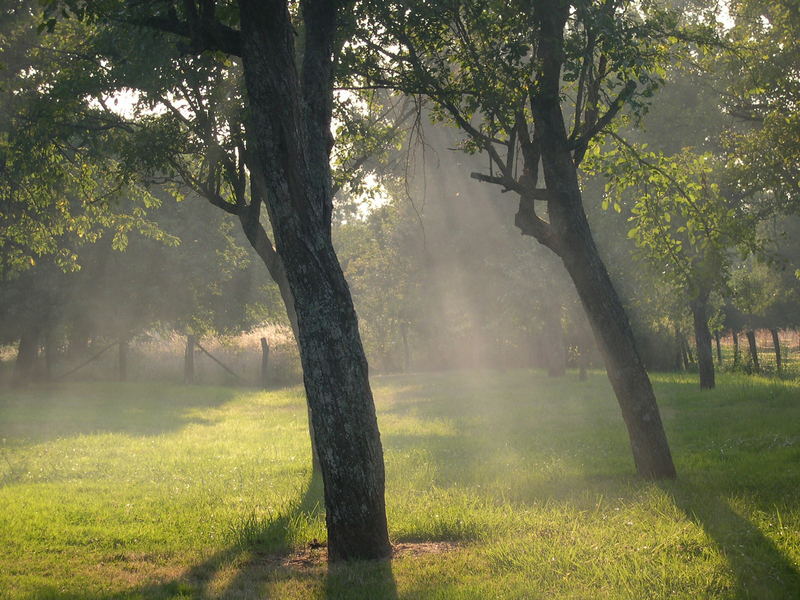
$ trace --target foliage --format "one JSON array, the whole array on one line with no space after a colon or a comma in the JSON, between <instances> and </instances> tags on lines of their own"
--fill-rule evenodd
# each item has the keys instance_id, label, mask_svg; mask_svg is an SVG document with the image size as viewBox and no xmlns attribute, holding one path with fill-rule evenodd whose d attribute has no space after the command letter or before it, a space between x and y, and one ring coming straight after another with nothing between
<instances>
[{"instance_id":1,"label":"foliage","mask_svg":"<svg viewBox=\"0 0 800 600\"><path fill-rule=\"evenodd\" d=\"M728 38L735 51L722 54L718 59L726 110L740 121L740 126L730 129L727 138L729 166L738 187L744 192L756 196L766 205L765 210L797 211L800 200L800 110L800 79L796 68L800 61L800 10L794 0L733 0L729 5L735 23L728 33Z\"/></svg>"},{"instance_id":2,"label":"foliage","mask_svg":"<svg viewBox=\"0 0 800 600\"><path fill-rule=\"evenodd\" d=\"M585 168L607 178L603 207L613 206L618 213L624 203L630 212L628 237L634 239L643 257L665 281L679 287L690 299L724 289L732 257L731 252L737 245L745 255L755 248L755 220L740 203L726 195L717 182L719 169L710 153L697 154L687 147L679 154L671 157L649 150L646 145L638 147L622 142L615 148L602 152L598 146L590 155Z\"/></svg>"},{"instance_id":3,"label":"foliage","mask_svg":"<svg viewBox=\"0 0 800 600\"><path fill-rule=\"evenodd\" d=\"M0 269L4 278L33 265L43 256L53 256L59 267L77 269L76 248L82 244L94 242L107 230L113 235L115 250L124 249L128 234L135 232L168 244L175 242L147 218L147 211L158 207L159 202L133 180L122 176L115 129L71 86L62 84L64 56L81 54L84 29L78 26L68 27L58 36L49 36L43 44L32 30L37 18L28 2L18 1L9 9L0 25L0 93L3 107L0 120L0 185L0 243L3 259Z\"/></svg>"},{"instance_id":4,"label":"foliage","mask_svg":"<svg viewBox=\"0 0 800 600\"><path fill-rule=\"evenodd\" d=\"M524 142L519 121L530 121L532 106L543 92L536 82L544 45L551 42L542 38L541 25L551 8L546 3L468 2L420 2L364 3L356 35L359 42L346 48L344 61L357 75L356 79L427 97L432 101L434 118L451 122L467 135L462 147L466 152L487 152L502 183L511 188L518 174L516 160L520 158L516 145ZM578 164L591 140L612 122L625 106L636 116L645 112L650 98L662 83L669 57L682 43L677 34L686 39L700 39L711 34L701 26L679 28L677 15L649 3L639 11L630 3L577 2L564 32L561 101L572 110L569 140Z\"/></svg>"}]
</instances>

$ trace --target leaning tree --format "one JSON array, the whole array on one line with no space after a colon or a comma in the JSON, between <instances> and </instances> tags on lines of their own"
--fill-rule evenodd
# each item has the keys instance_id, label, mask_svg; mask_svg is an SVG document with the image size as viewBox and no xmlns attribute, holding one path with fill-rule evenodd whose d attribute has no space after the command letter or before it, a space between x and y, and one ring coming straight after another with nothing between
<instances>
[{"instance_id":1,"label":"leaning tree","mask_svg":"<svg viewBox=\"0 0 800 600\"><path fill-rule=\"evenodd\" d=\"M602 353L627 426L636 467L642 477L675 477L675 471L652 386L636 347L629 320L595 244L584 209L578 170L584 157L628 107L637 112L660 83L660 71L666 63L664 41L676 28L676 17L629 1L524 0L507 2L465 0L444 2L398 0L365 3L359 21L360 41L347 47L349 60L360 75L353 85L382 86L431 99L437 118L449 121L465 133L464 150L488 155L488 172L473 173L471 177L515 193L519 208L514 222L523 235L531 236L559 256L576 287Z\"/></svg>"}]
</instances>

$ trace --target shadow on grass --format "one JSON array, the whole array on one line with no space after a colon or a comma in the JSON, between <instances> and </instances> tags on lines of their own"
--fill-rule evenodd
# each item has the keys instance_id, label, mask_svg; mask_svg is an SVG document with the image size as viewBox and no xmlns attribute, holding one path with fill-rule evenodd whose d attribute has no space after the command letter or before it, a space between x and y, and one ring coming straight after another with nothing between
<instances>
[{"instance_id":1,"label":"shadow on grass","mask_svg":"<svg viewBox=\"0 0 800 600\"><path fill-rule=\"evenodd\" d=\"M327 567L324 562L324 552L318 548L310 548L298 553L293 551L291 536L293 522L299 518L315 518L323 512L323 489L321 477L317 476L310 479L303 494L292 508L266 523L255 520L247 523L238 531L239 543L216 553L174 580L144 587L122 596L152 600L171 598L194 598L202 600L213 598L231 599L278 597L269 590L287 583L295 593L302 589L302 596L310 598L377 598L392 600L398 598L390 561L363 561Z\"/></svg>"},{"instance_id":2,"label":"shadow on grass","mask_svg":"<svg viewBox=\"0 0 800 600\"><path fill-rule=\"evenodd\" d=\"M794 565L769 538L764 535L753 523L735 512L724 498L694 484L678 482L660 484L661 488L684 514L704 530L726 559L735 578L734 598L745 599L795 600L800 597L800 574Z\"/></svg>"},{"instance_id":3,"label":"shadow on grass","mask_svg":"<svg viewBox=\"0 0 800 600\"><path fill-rule=\"evenodd\" d=\"M122 433L134 436L154 436L177 430L194 423L209 423L208 419L191 414L195 411L218 407L242 394L242 390L234 388L207 388L130 383L95 383L91 384L36 385L20 390L6 390L0 393L0 437L14 445L38 443L60 438L99 433Z\"/></svg>"}]
</instances>

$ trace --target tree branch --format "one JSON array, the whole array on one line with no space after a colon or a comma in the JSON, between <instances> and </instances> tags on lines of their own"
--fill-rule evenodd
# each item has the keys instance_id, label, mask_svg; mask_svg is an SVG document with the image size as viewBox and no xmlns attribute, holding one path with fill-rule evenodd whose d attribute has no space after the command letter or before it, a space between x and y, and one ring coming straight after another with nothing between
<instances>
[{"instance_id":1,"label":"tree branch","mask_svg":"<svg viewBox=\"0 0 800 600\"><path fill-rule=\"evenodd\" d=\"M188 39L190 45L185 49L194 54L199 54L208 50L217 51L236 56L241 56L241 47L240 32L217 21L205 18L196 20L193 24L178 19L176 15L166 16L152 16L126 21L129 23L154 29Z\"/></svg>"},{"instance_id":2,"label":"tree branch","mask_svg":"<svg viewBox=\"0 0 800 600\"><path fill-rule=\"evenodd\" d=\"M576 167L581 162L591 139L606 127L615 117L636 89L637 85L635 81L629 81L613 101L606 112L590 126L586 128L580 137L573 139L570 143L570 148L575 151L574 160Z\"/></svg>"},{"instance_id":3,"label":"tree branch","mask_svg":"<svg viewBox=\"0 0 800 600\"><path fill-rule=\"evenodd\" d=\"M471 178L485 183L490 183L503 186L505 188L502 192L511 191L516 191L520 196L534 200L550 201L551 196L546 188L536 188L521 182L516 181L512 177L498 176L493 176L473 171L470 175Z\"/></svg>"}]
</instances>

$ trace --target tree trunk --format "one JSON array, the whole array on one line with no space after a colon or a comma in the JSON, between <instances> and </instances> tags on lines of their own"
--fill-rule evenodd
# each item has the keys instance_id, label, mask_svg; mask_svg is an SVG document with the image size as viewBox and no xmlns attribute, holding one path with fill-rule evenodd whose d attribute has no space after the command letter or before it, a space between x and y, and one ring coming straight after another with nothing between
<instances>
[{"instance_id":1,"label":"tree trunk","mask_svg":"<svg viewBox=\"0 0 800 600\"><path fill-rule=\"evenodd\" d=\"M196 337L195 335L189 334L187 338L184 357L184 384L191 385L195 383L195 368L194 361Z\"/></svg>"},{"instance_id":2,"label":"tree trunk","mask_svg":"<svg viewBox=\"0 0 800 600\"><path fill-rule=\"evenodd\" d=\"M689 357L688 350L688 345L685 336L680 332L678 340L683 367L683 371L689 371L691 364Z\"/></svg>"},{"instance_id":3,"label":"tree trunk","mask_svg":"<svg viewBox=\"0 0 800 600\"><path fill-rule=\"evenodd\" d=\"M780 342L778 330L774 328L770 329L772 337L773 342L776 361L776 370L780 375L782 368L782 360Z\"/></svg>"},{"instance_id":4,"label":"tree trunk","mask_svg":"<svg viewBox=\"0 0 800 600\"><path fill-rule=\"evenodd\" d=\"M640 475L649 478L675 478L675 470L653 390L648 376L637 351L631 328L620 300L596 249L581 207L580 213L567 231L569 242L563 245L562 259L572 278L586 311L605 362L607 373L617 397L628 431L635 464Z\"/></svg>"},{"instance_id":5,"label":"tree trunk","mask_svg":"<svg viewBox=\"0 0 800 600\"><path fill-rule=\"evenodd\" d=\"M676 329L676 337L678 356L679 366L679 370L681 369L685 371L689 371L689 363L688 356L686 350L686 345L685 338L682 332Z\"/></svg>"},{"instance_id":6,"label":"tree trunk","mask_svg":"<svg viewBox=\"0 0 800 600\"><path fill-rule=\"evenodd\" d=\"M594 333L627 428L634 460L638 473L646 478L674 478L676 473L652 386L637 349L629 320L596 247L583 206L577 171L568 140L561 110L561 71L563 56L563 27L568 17L567 5L557 5L558 14L541 14L540 52L536 96L533 102L536 150L527 145L522 149L527 167L531 157L538 163L540 153L547 192L549 224L536 217L534 198L522 195L516 224L531 228L536 238L560 256L576 288Z\"/></svg>"},{"instance_id":7,"label":"tree trunk","mask_svg":"<svg viewBox=\"0 0 800 600\"><path fill-rule=\"evenodd\" d=\"M36 362L39 352L39 338L40 336L38 328L32 328L23 332L20 338L14 369L13 381L14 385L26 385L32 381Z\"/></svg>"},{"instance_id":8,"label":"tree trunk","mask_svg":"<svg viewBox=\"0 0 800 600\"><path fill-rule=\"evenodd\" d=\"M298 319L293 296L283 261L273 246L265 231L256 218L255 224L244 217L240 217L242 226L246 236L266 267L271 277L278 287L287 313L294 338L299 347L299 336ZM313 423L311 402L307 399L306 403L308 419L308 425L312 462L312 477L319 474L319 453ZM262 351L262 387L266 387L266 371L263 361L265 357ZM251 201L259 203L263 200L257 197Z\"/></svg>"},{"instance_id":9,"label":"tree trunk","mask_svg":"<svg viewBox=\"0 0 800 600\"><path fill-rule=\"evenodd\" d=\"M118 381L123 382L127 381L127 375L129 340L125 337L120 337L118 344Z\"/></svg>"},{"instance_id":10,"label":"tree trunk","mask_svg":"<svg viewBox=\"0 0 800 600\"><path fill-rule=\"evenodd\" d=\"M757 346L755 336L755 332L752 330L748 330L746 334L748 341L753 368L755 373L760 373L760 366L759 362Z\"/></svg>"},{"instance_id":11,"label":"tree trunk","mask_svg":"<svg viewBox=\"0 0 800 600\"><path fill-rule=\"evenodd\" d=\"M332 207L331 181L329 167L333 40L336 29L336 2L306 2L301 7L305 25L302 79L298 73L294 49L296 33L285 4L240 0L241 48L249 106L248 143L252 148L255 168L250 170L254 189L261 190L272 224L276 244L294 300L301 360L324 486L329 561L384 558L391 553L385 516L383 455L364 353L352 299L333 247L330 230Z\"/></svg>"},{"instance_id":12,"label":"tree trunk","mask_svg":"<svg viewBox=\"0 0 800 600\"><path fill-rule=\"evenodd\" d=\"M687 339L684 336L683 340L688 361L687 370L689 365L694 364L695 362L691 347Z\"/></svg>"},{"instance_id":13,"label":"tree trunk","mask_svg":"<svg viewBox=\"0 0 800 600\"><path fill-rule=\"evenodd\" d=\"M675 344L674 353L674 371L679 372L683 370L684 365L682 347L680 341L676 336Z\"/></svg>"},{"instance_id":14,"label":"tree trunk","mask_svg":"<svg viewBox=\"0 0 800 600\"><path fill-rule=\"evenodd\" d=\"M736 369L740 364L740 351L738 331L732 329L733 355L733 365Z\"/></svg>"},{"instance_id":15,"label":"tree trunk","mask_svg":"<svg viewBox=\"0 0 800 600\"><path fill-rule=\"evenodd\" d=\"M692 309L699 370L700 386L701 389L713 389L715 386L715 377L711 339L711 334L708 325L708 293L701 293L697 299L692 302Z\"/></svg>"},{"instance_id":16,"label":"tree trunk","mask_svg":"<svg viewBox=\"0 0 800 600\"><path fill-rule=\"evenodd\" d=\"M714 336L716 347L718 365L719 363L720 367L723 363L720 334L717 331Z\"/></svg>"},{"instance_id":17,"label":"tree trunk","mask_svg":"<svg viewBox=\"0 0 800 600\"><path fill-rule=\"evenodd\" d=\"M260 372L261 386L263 390L268 388L268 374L269 356L270 348L267 339L264 337L260 337L260 344L262 352L262 356Z\"/></svg>"}]
</instances>

